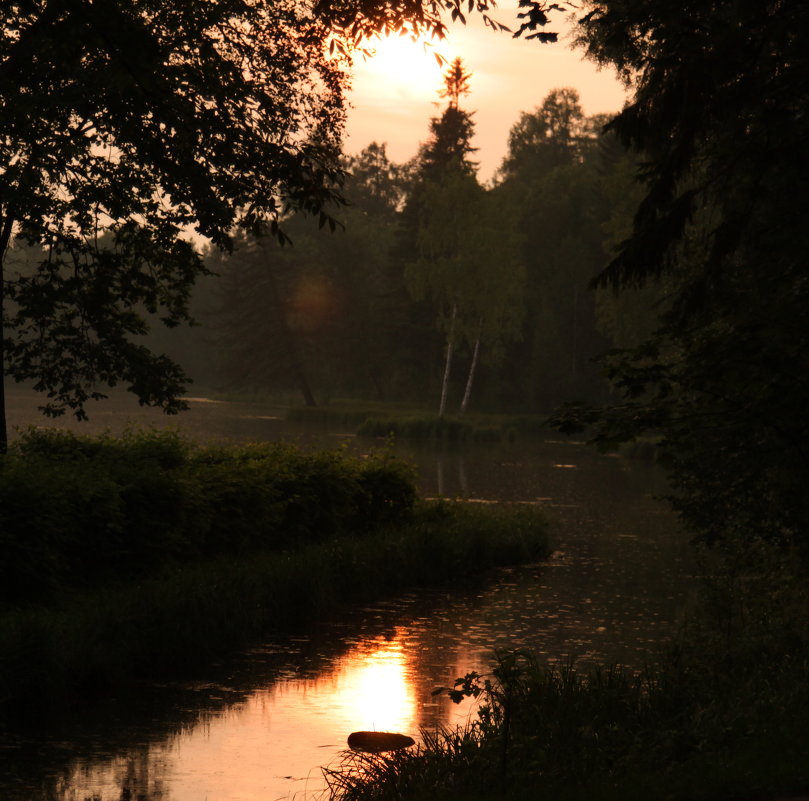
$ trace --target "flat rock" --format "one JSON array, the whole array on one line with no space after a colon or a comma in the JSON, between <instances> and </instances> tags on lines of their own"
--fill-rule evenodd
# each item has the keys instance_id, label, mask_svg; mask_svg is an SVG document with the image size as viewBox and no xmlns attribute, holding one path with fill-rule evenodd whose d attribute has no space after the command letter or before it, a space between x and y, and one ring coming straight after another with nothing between
<instances>
[{"instance_id":1,"label":"flat rock","mask_svg":"<svg viewBox=\"0 0 809 801\"><path fill-rule=\"evenodd\" d=\"M414 745L414 739L406 735L397 733L368 731L358 731L349 735L348 740L349 747L355 750L376 753L387 751L399 750Z\"/></svg>"}]
</instances>

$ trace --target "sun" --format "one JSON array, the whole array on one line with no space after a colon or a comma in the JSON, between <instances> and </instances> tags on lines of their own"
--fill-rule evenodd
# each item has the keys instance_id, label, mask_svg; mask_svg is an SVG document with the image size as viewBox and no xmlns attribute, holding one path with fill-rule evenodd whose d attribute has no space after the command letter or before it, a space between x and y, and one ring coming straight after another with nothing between
<instances>
[{"instance_id":1,"label":"sun","mask_svg":"<svg viewBox=\"0 0 809 801\"><path fill-rule=\"evenodd\" d=\"M414 40L409 36L391 34L366 43L370 53L367 57L357 57L354 73L354 84L356 88L372 89L374 93L392 100L437 100L444 70L451 59L446 41L435 43L421 39Z\"/></svg>"}]
</instances>

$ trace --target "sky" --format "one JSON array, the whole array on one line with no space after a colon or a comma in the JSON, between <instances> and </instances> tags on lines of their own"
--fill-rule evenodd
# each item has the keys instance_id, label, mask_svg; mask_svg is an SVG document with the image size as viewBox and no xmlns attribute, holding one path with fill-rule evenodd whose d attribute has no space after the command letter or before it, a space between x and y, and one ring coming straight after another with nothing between
<instances>
[{"instance_id":1,"label":"sky","mask_svg":"<svg viewBox=\"0 0 809 801\"><path fill-rule=\"evenodd\" d=\"M471 74L471 91L461 106L475 113L476 136L474 142L481 181L490 180L506 153L509 132L521 113L534 111L553 88L572 87L579 91L583 109L587 115L621 110L625 97L624 88L611 70L598 68L561 37L556 44L542 44L535 40L514 39L509 33L497 33L484 26L481 20L468 18L465 26L458 23L450 25L448 37L443 41L413 43L408 38L395 36L376 44L377 56L366 60L358 58L355 68L347 127L346 153L357 153L373 141L386 143L388 156L395 162L404 162L416 154L419 143L427 139L429 118L440 114L444 103L438 96L444 69L436 61L432 51L437 51L449 61L460 55ZM502 2L491 15L515 30L516 2ZM564 19L547 27L563 33Z\"/></svg>"}]
</instances>

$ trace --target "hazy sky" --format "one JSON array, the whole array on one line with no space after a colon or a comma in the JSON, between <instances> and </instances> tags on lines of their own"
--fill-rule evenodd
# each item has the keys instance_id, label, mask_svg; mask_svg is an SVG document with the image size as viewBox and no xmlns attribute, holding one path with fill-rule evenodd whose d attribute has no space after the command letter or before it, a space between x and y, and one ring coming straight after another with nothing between
<instances>
[{"instance_id":1,"label":"hazy sky","mask_svg":"<svg viewBox=\"0 0 809 801\"><path fill-rule=\"evenodd\" d=\"M507 33L495 33L476 18L467 21L467 25L452 24L447 40L432 43L432 48L450 60L460 55L471 74L471 93L461 105L475 112L477 159L480 163L479 178L487 181L497 168L506 152L509 131L522 111L531 111L541 103L551 89L571 86L579 91L585 114L619 111L625 98L624 89L610 70L600 70L561 38L555 45L513 38ZM356 66L348 123L346 151L354 154L373 141L388 143L388 157L397 162L406 161L416 153L418 145L427 138L429 118L440 113L438 90L442 85L442 69L423 45L400 36L377 45L378 56L364 62L360 58ZM503 2L491 16L515 29L516 3ZM562 31L563 24L548 28Z\"/></svg>"}]
</instances>

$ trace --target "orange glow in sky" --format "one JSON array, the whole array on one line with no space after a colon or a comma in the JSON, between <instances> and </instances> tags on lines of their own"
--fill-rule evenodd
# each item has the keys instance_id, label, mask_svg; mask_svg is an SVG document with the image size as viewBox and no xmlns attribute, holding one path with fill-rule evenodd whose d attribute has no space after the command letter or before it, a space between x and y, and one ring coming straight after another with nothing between
<instances>
[{"instance_id":1,"label":"orange glow in sky","mask_svg":"<svg viewBox=\"0 0 809 801\"><path fill-rule=\"evenodd\" d=\"M408 36L389 35L368 43L374 54L358 58L357 81L355 86L377 97L380 102L395 106L397 100L414 100L430 102L437 99L436 91L442 84L442 68L435 54L446 57L444 43L435 43L421 39L416 42Z\"/></svg>"},{"instance_id":2,"label":"orange glow in sky","mask_svg":"<svg viewBox=\"0 0 809 801\"><path fill-rule=\"evenodd\" d=\"M585 114L617 112L625 101L625 90L613 72L599 69L578 50L571 50L564 20L551 28L564 34L556 44L546 44L514 38L508 33L493 31L471 14L466 25L451 24L446 40L429 42L426 47L405 37L394 36L368 44L377 48L377 56L368 59L356 58L347 129L346 152L355 154L372 142L387 143L388 156L398 163L413 157L428 134L429 118L440 114L445 101L439 98L443 69L436 63L433 52L437 51L449 61L460 55L471 75L471 94L462 101L462 107L474 113L479 178L484 181L490 179L506 154L509 131L523 111L532 112L553 88L570 87L578 89ZM516 0L498 4L492 16L513 29L518 25Z\"/></svg>"}]
</instances>

